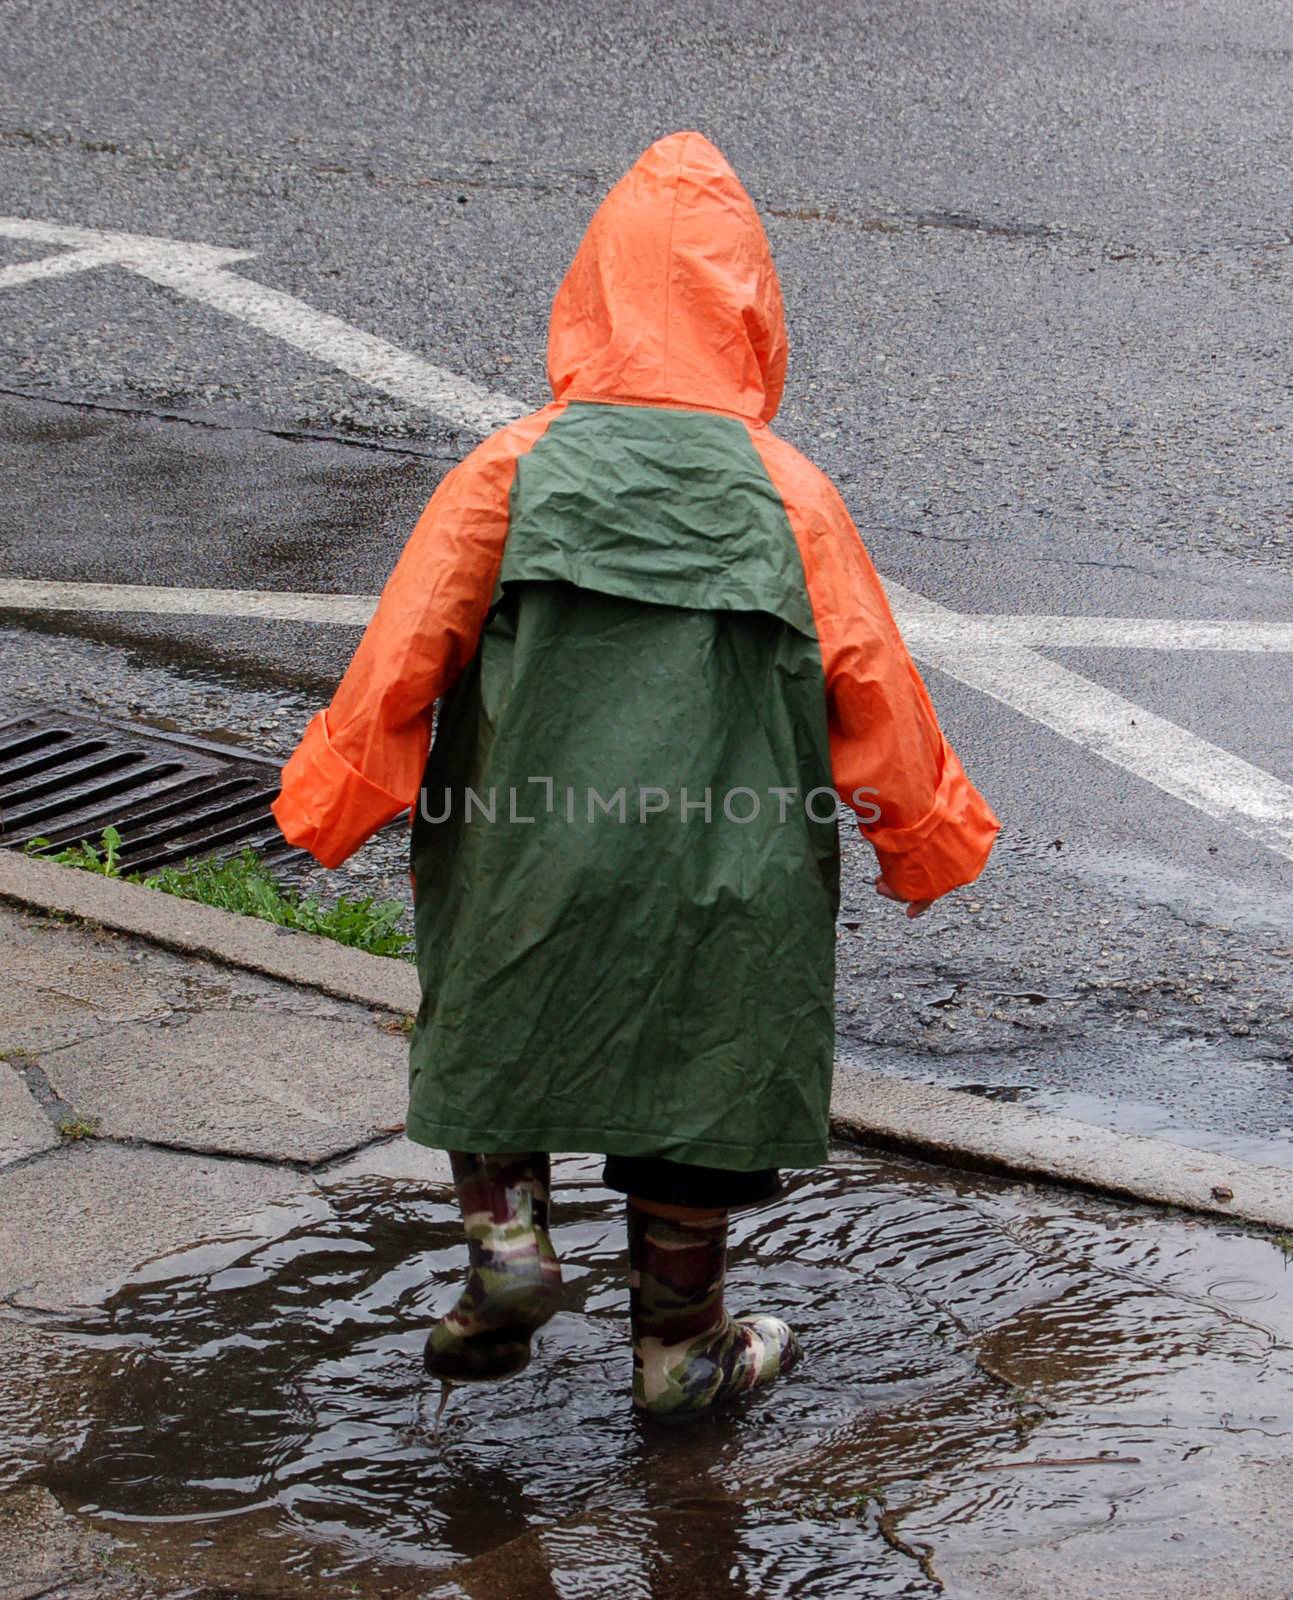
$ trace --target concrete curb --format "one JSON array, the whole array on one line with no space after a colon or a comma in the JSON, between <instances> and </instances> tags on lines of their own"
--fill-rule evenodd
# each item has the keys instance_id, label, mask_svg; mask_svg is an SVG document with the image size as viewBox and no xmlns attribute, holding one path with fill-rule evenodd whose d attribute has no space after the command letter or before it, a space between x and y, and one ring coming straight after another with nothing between
<instances>
[{"instance_id":1,"label":"concrete curb","mask_svg":"<svg viewBox=\"0 0 1293 1600\"><path fill-rule=\"evenodd\" d=\"M1080 1187L1092 1191L1280 1229L1293 1229L1293 1171L1252 1163L1152 1137L1122 1133L1060 1115L842 1066L837 1070L832 1098L832 1126L837 1135L951 1165Z\"/></svg>"},{"instance_id":2,"label":"concrete curb","mask_svg":"<svg viewBox=\"0 0 1293 1600\"><path fill-rule=\"evenodd\" d=\"M1166 1140L1116 1132L1062 1116L843 1066L837 1071L832 1104L833 1131L855 1141L922 1155L938 1162L1085 1188L1093 1191L1283 1229L1293 1229L1293 1172L1180 1146ZM327 940L0 849L0 898L33 909L84 919L177 950L399 1014L417 1012L419 983L410 963L356 952Z\"/></svg>"},{"instance_id":3,"label":"concrete curb","mask_svg":"<svg viewBox=\"0 0 1293 1600\"><path fill-rule=\"evenodd\" d=\"M0 900L91 921L163 946L325 992L336 997L406 1015L417 1013L420 996L417 974L410 963L360 952L319 937L171 896L133 884L66 867L10 850L0 850Z\"/></svg>"}]
</instances>

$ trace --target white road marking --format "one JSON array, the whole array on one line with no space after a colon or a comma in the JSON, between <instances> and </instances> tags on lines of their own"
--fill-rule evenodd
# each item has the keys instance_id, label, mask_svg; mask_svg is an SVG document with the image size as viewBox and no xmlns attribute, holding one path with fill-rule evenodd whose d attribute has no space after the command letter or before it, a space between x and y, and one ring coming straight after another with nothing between
<instances>
[{"instance_id":1,"label":"white road marking","mask_svg":"<svg viewBox=\"0 0 1293 1600\"><path fill-rule=\"evenodd\" d=\"M0 270L0 289L18 286L29 282L72 274L111 263L114 258L107 252L100 249L84 249L40 258L15 264Z\"/></svg>"},{"instance_id":2,"label":"white road marking","mask_svg":"<svg viewBox=\"0 0 1293 1600\"><path fill-rule=\"evenodd\" d=\"M1247 620L1210 620L1054 615L978 615L978 620L992 625L994 631L1018 644L1056 648L1067 647L1189 651L1272 652L1293 652L1293 623L1270 623Z\"/></svg>"},{"instance_id":3,"label":"white road marking","mask_svg":"<svg viewBox=\"0 0 1293 1600\"><path fill-rule=\"evenodd\" d=\"M885 581L913 656L994 698L1292 861L1293 857L1293 788L1253 765L1011 639L990 620L950 611L925 597Z\"/></svg>"},{"instance_id":4,"label":"white road marking","mask_svg":"<svg viewBox=\"0 0 1293 1600\"><path fill-rule=\"evenodd\" d=\"M175 240L48 224L17 218L0 218L0 236L96 249L104 255L104 264L114 264L261 329L279 340L390 395L426 409L460 427L485 434L523 414L523 405L313 308L290 295L223 270L234 262L252 258L253 252L221 249Z\"/></svg>"},{"instance_id":5,"label":"white road marking","mask_svg":"<svg viewBox=\"0 0 1293 1600\"><path fill-rule=\"evenodd\" d=\"M1042 655L1029 644L1063 645L1094 642L1102 627L1108 643L1143 647L1150 630L1137 619L985 618L957 613L895 583L887 586L913 655L1219 820L1293 861L1293 787ZM0 236L60 244L79 253L91 251L181 294L234 316L396 398L412 402L462 427L485 433L523 413L519 403L425 361L291 297L225 270L253 253L157 238L0 217ZM4 604L52 606L75 590L80 609L163 610L160 594L184 594L187 614L258 616L282 620L363 622L372 609L371 596L269 595L256 591L158 591L143 586L38 584L11 579L0 590ZM1159 645L1172 648L1221 648L1222 626L1231 638L1257 639L1253 624L1209 624L1194 635L1211 643ZM1179 640L1187 636L1189 624L1155 623ZM6 279L4 287L55 273L53 268ZM1251 648L1286 648L1267 631Z\"/></svg>"},{"instance_id":6,"label":"white road marking","mask_svg":"<svg viewBox=\"0 0 1293 1600\"><path fill-rule=\"evenodd\" d=\"M42 580L0 579L0 609L152 614L170 616L201 616L365 626L376 608L377 596L277 591L170 587Z\"/></svg>"},{"instance_id":7,"label":"white road marking","mask_svg":"<svg viewBox=\"0 0 1293 1600\"><path fill-rule=\"evenodd\" d=\"M106 230L74 227L27 219L0 216L0 236L82 250L92 250L104 256L105 263L133 267L136 263L155 259L182 260L214 270L254 257L254 252L166 238Z\"/></svg>"},{"instance_id":8,"label":"white road marking","mask_svg":"<svg viewBox=\"0 0 1293 1600\"><path fill-rule=\"evenodd\" d=\"M228 273L154 258L133 267L141 275L257 327L298 350L338 368L382 392L421 407L462 427L485 435L524 414L525 407L354 327L337 318L314 310L291 296Z\"/></svg>"},{"instance_id":9,"label":"white road marking","mask_svg":"<svg viewBox=\"0 0 1293 1600\"><path fill-rule=\"evenodd\" d=\"M913 656L1026 715L1293 861L1293 788L1208 741L1020 645L1001 619L954 612L891 581L885 586ZM12 579L0 581L0 608L201 616L355 626L366 626L376 606L376 595L184 588Z\"/></svg>"},{"instance_id":10,"label":"white road marking","mask_svg":"<svg viewBox=\"0 0 1293 1600\"><path fill-rule=\"evenodd\" d=\"M1069 646L1248 653L1293 653L1293 624L1224 621L962 613L939 606L935 613L926 609L935 603L889 580L885 587L909 645L919 641L924 649L963 641L968 622L990 628L994 649L1020 645ZM345 625L366 625L376 604L376 596L347 594L116 584L75 581L0 578L0 609L147 613L167 615L221 616Z\"/></svg>"}]
</instances>

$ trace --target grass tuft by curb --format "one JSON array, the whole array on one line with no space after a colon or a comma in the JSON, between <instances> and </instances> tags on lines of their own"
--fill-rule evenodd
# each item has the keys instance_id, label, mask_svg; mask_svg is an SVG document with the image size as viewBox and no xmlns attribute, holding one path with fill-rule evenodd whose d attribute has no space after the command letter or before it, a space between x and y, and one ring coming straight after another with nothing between
<instances>
[{"instance_id":1,"label":"grass tuft by curb","mask_svg":"<svg viewBox=\"0 0 1293 1600\"><path fill-rule=\"evenodd\" d=\"M99 1130L98 1118L74 1117L62 1120L56 1126L56 1131L65 1142L77 1142L97 1138Z\"/></svg>"},{"instance_id":2,"label":"grass tuft by curb","mask_svg":"<svg viewBox=\"0 0 1293 1600\"><path fill-rule=\"evenodd\" d=\"M341 895L331 907L282 886L253 850L245 849L236 857L194 861L147 876L121 871L121 835L115 827L104 828L98 846L86 841L43 857L62 865L134 883L163 893L317 935L370 954L411 959L412 937L397 927L405 909L400 901L378 901L372 896L355 899ZM34 839L24 848L27 854L49 851L49 840Z\"/></svg>"}]
</instances>

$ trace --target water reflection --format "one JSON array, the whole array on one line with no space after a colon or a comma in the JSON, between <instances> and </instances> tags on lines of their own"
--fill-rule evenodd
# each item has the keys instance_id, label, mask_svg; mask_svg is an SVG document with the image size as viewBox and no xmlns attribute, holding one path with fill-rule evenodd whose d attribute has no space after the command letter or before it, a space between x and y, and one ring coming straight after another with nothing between
<instances>
[{"instance_id":1,"label":"water reflection","mask_svg":"<svg viewBox=\"0 0 1293 1600\"><path fill-rule=\"evenodd\" d=\"M313 1596L323 1581L344 1578L361 1593L529 1597L936 1595L940 1559L1096 1526L1131 1500L1165 1520L1190 1517L1196 1488L1241 1454L1250 1431L1267 1452L1289 1449L1292 1310L1282 1255L1269 1243L1125 1207L950 1174L893 1159L848 1155L737 1222L729 1303L782 1310L801 1333L807 1360L783 1386L691 1428L658 1430L630 1415L624 1247L618 1200L595 1187L588 1162L568 1170L557 1192L557 1245L568 1267L569 1309L547 1329L532 1371L512 1384L455 1397L438 1440L418 1424L424 1328L453 1294L461 1257L458 1219L444 1197L377 1180L334 1191L331 1212L215 1271L138 1284L121 1292L82 1337L47 1340L40 1394L0 1417L26 1474L139 1544L143 1556L215 1585L269 1581L275 1594Z\"/></svg>"}]
</instances>

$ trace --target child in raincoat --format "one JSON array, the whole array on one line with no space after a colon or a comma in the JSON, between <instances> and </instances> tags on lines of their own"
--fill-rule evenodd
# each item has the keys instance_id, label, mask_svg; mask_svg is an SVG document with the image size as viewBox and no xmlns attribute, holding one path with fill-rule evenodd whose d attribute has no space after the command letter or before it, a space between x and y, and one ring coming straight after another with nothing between
<instances>
[{"instance_id":1,"label":"child in raincoat","mask_svg":"<svg viewBox=\"0 0 1293 1600\"><path fill-rule=\"evenodd\" d=\"M981 872L999 825L946 742L857 533L831 482L772 431L788 357L780 291L765 234L750 199L718 150L698 133L677 133L650 147L599 207L553 303L547 353L553 402L487 439L442 481L410 537L331 705L315 717L285 769L275 811L285 837L332 867L410 806L417 955L423 997L411 1040L408 1137L450 1151L471 1261L464 1293L427 1338L427 1370L447 1382L498 1381L526 1365L532 1334L558 1307L561 1271L548 1232L550 1151L602 1153L607 1185L627 1193L635 1406L652 1417L685 1418L784 1373L799 1354L792 1332L775 1316L730 1317L722 1303L728 1210L777 1193L780 1167L812 1167L826 1159L833 1052L838 797L853 809L879 860L878 891L918 911Z\"/></svg>"}]
</instances>

